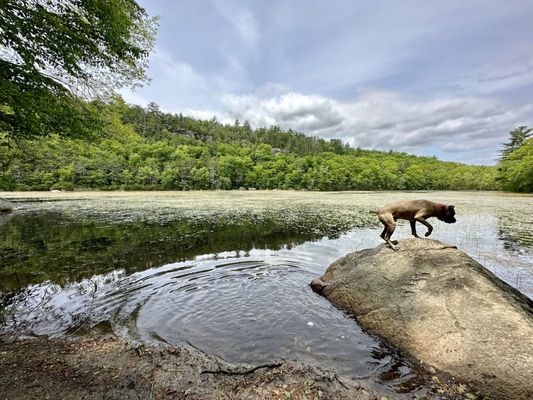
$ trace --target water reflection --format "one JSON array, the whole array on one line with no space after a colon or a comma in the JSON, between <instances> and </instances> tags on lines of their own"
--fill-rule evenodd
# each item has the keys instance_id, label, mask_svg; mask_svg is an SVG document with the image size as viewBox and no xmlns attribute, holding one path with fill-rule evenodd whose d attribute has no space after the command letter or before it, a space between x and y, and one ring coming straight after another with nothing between
<instances>
[{"instance_id":1,"label":"water reflection","mask_svg":"<svg viewBox=\"0 0 533 400\"><path fill-rule=\"evenodd\" d=\"M280 226L270 221L264 221L255 224L221 221L217 223L185 220L161 223L132 222L128 223L105 223L101 221L82 221L69 218L59 213L32 213L21 215L13 215L0 224L0 292L10 292L22 289L30 284L51 281L62 285L117 269L123 269L127 274L168 263L190 259L199 254L217 253L237 249L244 254L254 248L278 249L282 246L292 246L320 237L319 233L311 231L307 234L289 225Z\"/></svg>"},{"instance_id":2,"label":"water reflection","mask_svg":"<svg viewBox=\"0 0 533 400\"><path fill-rule=\"evenodd\" d=\"M533 210L526 210L522 213L518 213L510 211L499 213L497 217L498 221L498 233L499 239L503 242L503 246L508 250L517 253L523 253L527 251L527 249L533 247L533 217L529 214L533 213Z\"/></svg>"},{"instance_id":3,"label":"water reflection","mask_svg":"<svg viewBox=\"0 0 533 400\"><path fill-rule=\"evenodd\" d=\"M41 211L1 216L0 224L0 331L17 334L58 336L66 333L79 334L95 326L111 328L114 332L142 342L161 341L173 344L189 343L231 361L255 364L278 358L288 358L321 365L355 377L372 377L378 382L400 392L425 391L425 377L407 360L362 331L354 321L308 288L311 279L322 274L331 262L349 252L375 246L380 243L378 224L345 232L334 222L329 225L327 238L324 230L308 229L317 222L294 219L281 224L278 219L245 220L218 218L185 218L154 222L130 222L75 218L61 213ZM523 204L489 204L483 207L472 207L458 201L458 222L450 226L436 221L432 237L458 246L501 278L530 296L533 292L533 236L530 223L531 213L520 214ZM394 237L401 239L411 236L408 224L399 224Z\"/></svg>"},{"instance_id":4,"label":"water reflection","mask_svg":"<svg viewBox=\"0 0 533 400\"><path fill-rule=\"evenodd\" d=\"M355 249L363 241L352 233L333 239L324 238L292 246L281 246L278 250L253 248L247 252L231 251L197 256L191 260L173 263L128 274L123 268L63 286L49 282L29 286L10 299L10 306L3 329L29 335L57 335L79 333L93 326L103 326L109 321L114 332L140 342L162 342L179 345L188 343L232 362L255 364L281 358L297 360L334 369L341 373L363 378L371 377L392 390L425 392L426 376L415 369L409 361L381 345L377 340L363 332L356 322L330 304L327 300L311 291L308 285L311 279L323 272L324 268L341 254Z\"/></svg>"}]
</instances>

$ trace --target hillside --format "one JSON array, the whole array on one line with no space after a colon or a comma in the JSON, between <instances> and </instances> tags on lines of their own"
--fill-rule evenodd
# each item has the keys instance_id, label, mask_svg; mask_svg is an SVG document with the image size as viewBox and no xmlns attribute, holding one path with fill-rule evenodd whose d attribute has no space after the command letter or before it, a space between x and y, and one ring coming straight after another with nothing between
<instances>
[{"instance_id":1,"label":"hillside","mask_svg":"<svg viewBox=\"0 0 533 400\"><path fill-rule=\"evenodd\" d=\"M352 148L336 139L330 141L277 127L252 129L247 121L223 124L215 120L202 120L163 112L153 103L144 108L126 104L119 98L109 105L99 105L97 112L101 123L95 126L94 131L79 138L66 138L59 132L50 136L16 140L4 138L0 141L0 190L47 190L54 189L71 190L77 188L170 190L255 188L262 189L351 190L415 190L419 189L454 190L495 190L496 168L441 161L433 157L418 157L404 153L372 151Z\"/></svg>"}]
</instances>

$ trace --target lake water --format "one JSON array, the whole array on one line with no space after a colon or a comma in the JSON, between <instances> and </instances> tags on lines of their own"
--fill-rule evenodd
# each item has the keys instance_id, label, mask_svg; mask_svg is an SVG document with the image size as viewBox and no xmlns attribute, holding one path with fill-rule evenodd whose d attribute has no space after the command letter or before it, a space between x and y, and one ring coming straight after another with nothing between
<instances>
[{"instance_id":1,"label":"lake water","mask_svg":"<svg viewBox=\"0 0 533 400\"><path fill-rule=\"evenodd\" d=\"M504 280L531 297L533 292L533 197L491 193L428 192L409 193L387 192L354 193L268 192L3 193L19 207L15 213L0 216L0 270L1 332L16 336L81 334L92 328L112 329L115 333L143 343L163 342L175 345L190 344L232 362L255 364L282 358L311 363L354 377L370 377L379 385L398 392L419 392L426 389L426 378L412 363L364 332L353 319L310 290L308 285L312 279L323 274L329 264L346 253L379 245L381 228L373 211L396 199L426 198L456 206L458 222L449 226L433 218L434 231L431 237L457 246ZM410 237L409 224L400 224L394 235L395 240ZM418 226L419 233L425 233L424 226Z\"/></svg>"}]
</instances>

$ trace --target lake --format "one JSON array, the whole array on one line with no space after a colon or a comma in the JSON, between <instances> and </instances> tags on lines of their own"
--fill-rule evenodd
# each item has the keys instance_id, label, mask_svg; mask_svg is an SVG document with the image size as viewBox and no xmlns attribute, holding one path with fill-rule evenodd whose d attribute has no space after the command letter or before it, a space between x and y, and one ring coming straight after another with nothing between
<instances>
[{"instance_id":1,"label":"lake","mask_svg":"<svg viewBox=\"0 0 533 400\"><path fill-rule=\"evenodd\" d=\"M373 212L388 202L403 199L424 198L457 206L457 223L450 225L431 219L434 230L431 237L457 246L505 281L531 297L533 292L533 196L480 192L369 192L219 191L214 192L129 192L1 193L19 207L15 213L0 215L0 333L22 337L40 335L55 337L84 334L92 329L105 330L141 343L189 344L233 362L255 364L282 358L311 363L354 377L371 377L377 385L398 392L416 393L425 390L427 378L416 365L362 330L353 319L310 290L308 285L312 279L322 274L330 263L349 252L382 244L379 234L382 228ZM400 223L393 239L410 238L409 223ZM419 234L426 229L418 224Z\"/></svg>"}]
</instances>

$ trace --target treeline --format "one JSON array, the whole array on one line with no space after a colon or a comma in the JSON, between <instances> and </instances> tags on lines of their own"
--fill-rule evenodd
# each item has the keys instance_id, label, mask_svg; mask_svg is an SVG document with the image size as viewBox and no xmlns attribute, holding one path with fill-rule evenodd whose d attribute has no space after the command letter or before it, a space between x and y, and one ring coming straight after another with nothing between
<instances>
[{"instance_id":1,"label":"treeline","mask_svg":"<svg viewBox=\"0 0 533 400\"><path fill-rule=\"evenodd\" d=\"M222 124L215 120L207 121L161 112L154 103L145 108L128 105L119 99L99 111L106 123L91 138L77 139L54 136L22 140L15 143L5 136L0 147L0 190L71 190L77 188L143 190L237 189L241 188L327 190L415 190L419 189L486 190L495 189L496 168L440 161L433 157L418 157L404 153L371 151L351 148L336 140L329 141L276 127L252 129L248 123Z\"/></svg>"}]
</instances>

